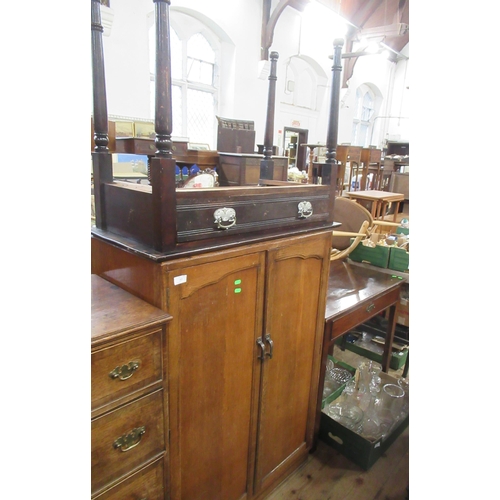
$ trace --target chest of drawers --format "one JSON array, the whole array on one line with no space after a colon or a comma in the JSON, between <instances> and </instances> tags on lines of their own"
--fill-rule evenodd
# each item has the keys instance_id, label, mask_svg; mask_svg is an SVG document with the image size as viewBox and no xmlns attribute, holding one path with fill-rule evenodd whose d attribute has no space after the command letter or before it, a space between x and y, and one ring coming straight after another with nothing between
<instances>
[{"instance_id":1,"label":"chest of drawers","mask_svg":"<svg viewBox=\"0 0 500 500\"><path fill-rule=\"evenodd\" d=\"M158 499L164 497L166 472L168 422L165 385L166 376L165 357L167 325L171 318L169 314L143 301L96 275L92 275L91 392L91 482L92 498L98 499L139 498Z\"/></svg>"}]
</instances>

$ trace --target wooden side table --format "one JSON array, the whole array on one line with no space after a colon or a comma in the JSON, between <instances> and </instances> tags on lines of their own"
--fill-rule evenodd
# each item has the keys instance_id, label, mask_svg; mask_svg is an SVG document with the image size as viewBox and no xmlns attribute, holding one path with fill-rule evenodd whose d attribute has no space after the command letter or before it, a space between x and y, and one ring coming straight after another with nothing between
<instances>
[{"instance_id":1,"label":"wooden side table","mask_svg":"<svg viewBox=\"0 0 500 500\"><path fill-rule=\"evenodd\" d=\"M395 203L395 208L393 216L393 221L396 222L400 204L404 199L404 194L384 191L372 190L366 190L362 191L355 191L346 193L349 198L363 205L368 201L371 205L370 211L373 219L382 219L384 216L389 203Z\"/></svg>"},{"instance_id":2,"label":"wooden side table","mask_svg":"<svg viewBox=\"0 0 500 500\"><path fill-rule=\"evenodd\" d=\"M353 265L344 260L331 261L327 293L322 356L316 413L315 436L318 435L320 423L322 398L326 368L327 357L333 350L335 340L369 319L388 309L388 322L382 364L383 371L388 372L389 368L396 322L396 308L400 297L401 287L405 281L391 275L370 269Z\"/></svg>"}]
</instances>

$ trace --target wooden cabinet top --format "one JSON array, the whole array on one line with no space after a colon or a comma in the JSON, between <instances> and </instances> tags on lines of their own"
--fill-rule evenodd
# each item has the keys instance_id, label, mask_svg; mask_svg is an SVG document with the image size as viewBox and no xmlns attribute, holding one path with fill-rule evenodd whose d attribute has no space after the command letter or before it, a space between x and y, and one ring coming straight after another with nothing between
<instances>
[{"instance_id":1,"label":"wooden cabinet top","mask_svg":"<svg viewBox=\"0 0 500 500\"><path fill-rule=\"evenodd\" d=\"M383 295L401 286L404 281L392 275L350 264L343 260L331 261L330 268L325 315L325 321L331 321L343 314L362 306L365 303Z\"/></svg>"},{"instance_id":2,"label":"wooden cabinet top","mask_svg":"<svg viewBox=\"0 0 500 500\"><path fill-rule=\"evenodd\" d=\"M151 305L99 276L91 274L91 340L92 344L97 342L111 339L119 335L130 333L145 328L164 325L173 318L168 313Z\"/></svg>"}]
</instances>

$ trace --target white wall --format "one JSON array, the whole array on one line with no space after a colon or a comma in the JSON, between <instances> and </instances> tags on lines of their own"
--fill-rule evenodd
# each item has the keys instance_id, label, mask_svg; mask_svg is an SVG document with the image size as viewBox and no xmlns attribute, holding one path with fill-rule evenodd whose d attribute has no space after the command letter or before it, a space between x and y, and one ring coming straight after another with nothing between
<instances>
[{"instance_id":1,"label":"white wall","mask_svg":"<svg viewBox=\"0 0 500 500\"><path fill-rule=\"evenodd\" d=\"M278 144L280 130L295 123L309 130L309 142L325 143L330 97L331 70L334 38L343 37L346 32L336 26L335 16L327 8L313 2L303 14L289 7L285 9L277 23L271 48L279 53L275 119L274 143ZM260 59L262 13L262 0L171 0L171 18L177 10L211 21L225 41L222 46L224 65L221 69L223 76L218 115L225 117L255 121L257 145L263 142L268 94L267 74L259 79L262 63ZM153 0L110 0L114 18L110 36L104 38L104 54L106 69L108 113L143 118L149 116L149 82L147 17L154 9ZM339 114L339 126L338 143L350 142L356 86L368 82L380 92L380 115L401 116L408 113L408 77L407 60L395 64L376 56L366 56L358 59L347 93ZM316 110L286 104L290 97L285 95L285 66L290 57L298 55L313 63L318 81ZM380 148L388 136L397 136L409 141L408 120L378 120L370 143Z\"/></svg>"}]
</instances>

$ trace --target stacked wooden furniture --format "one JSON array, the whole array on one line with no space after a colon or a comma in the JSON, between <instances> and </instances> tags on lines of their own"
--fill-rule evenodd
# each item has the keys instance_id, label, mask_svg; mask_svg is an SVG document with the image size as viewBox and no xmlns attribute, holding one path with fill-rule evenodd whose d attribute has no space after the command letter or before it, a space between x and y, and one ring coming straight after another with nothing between
<instances>
[{"instance_id":1,"label":"stacked wooden furniture","mask_svg":"<svg viewBox=\"0 0 500 500\"><path fill-rule=\"evenodd\" d=\"M350 192L351 188L352 179L356 177L360 169L361 163L361 154L362 148L358 146L344 145L338 145L336 151L336 158L339 163L338 169L337 186L338 194L341 196L345 188L345 178L347 166L349 166L349 181L346 189Z\"/></svg>"},{"instance_id":2,"label":"stacked wooden furniture","mask_svg":"<svg viewBox=\"0 0 500 500\"><path fill-rule=\"evenodd\" d=\"M360 190L370 190L368 189L378 190L382 180L382 166L381 157L382 151L374 148L362 148L361 155L361 161L363 168L362 180L361 181ZM373 173L372 181L368 182L368 175Z\"/></svg>"},{"instance_id":3,"label":"stacked wooden furniture","mask_svg":"<svg viewBox=\"0 0 500 500\"><path fill-rule=\"evenodd\" d=\"M163 402L164 421L168 413L168 440L165 434L166 451L158 433L157 454L165 453L168 459L165 499L178 500L254 500L262 499L306 458L313 444L332 229L336 172L335 149L337 137L342 40L335 40L331 110L327 139L327 159L322 168L322 185L302 185L274 179L273 140L277 53L272 52L264 148L258 185L194 189L176 189L171 134L170 69L168 32L169 0L154 0L157 36L155 154L151 159L151 186L113 182L107 139L107 118L99 7L99 0L92 0L95 149L93 156L97 224L92 230L92 272L172 316L162 362L165 377L157 393ZM101 483L100 474L108 474L106 465L92 480ZM159 409L145 410L157 416Z\"/></svg>"},{"instance_id":4,"label":"stacked wooden furniture","mask_svg":"<svg viewBox=\"0 0 500 500\"><path fill-rule=\"evenodd\" d=\"M91 398L92 417L91 426L91 446L92 468L91 485L92 497L101 500L117 500L123 498L134 498L163 499L166 493L168 421L165 393L166 367L164 363L167 337L166 325L171 316L96 275L91 275L92 301L91 359L92 365Z\"/></svg>"}]
</instances>

